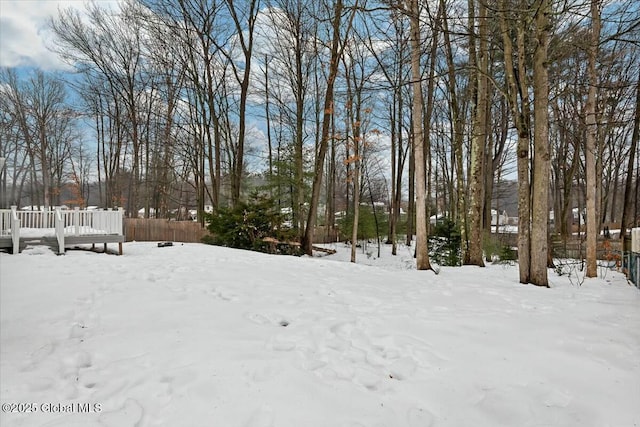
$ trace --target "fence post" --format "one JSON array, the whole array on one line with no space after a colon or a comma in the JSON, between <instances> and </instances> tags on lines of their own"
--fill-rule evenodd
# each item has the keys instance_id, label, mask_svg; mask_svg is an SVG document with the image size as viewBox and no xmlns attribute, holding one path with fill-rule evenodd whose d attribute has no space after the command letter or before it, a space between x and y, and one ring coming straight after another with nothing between
<instances>
[{"instance_id":1,"label":"fence post","mask_svg":"<svg viewBox=\"0 0 640 427\"><path fill-rule=\"evenodd\" d=\"M118 208L118 213L119 213L117 217L115 230L117 230L120 234L124 236L125 235L124 224L123 217L124 219L124 209L121 207Z\"/></svg>"},{"instance_id":2,"label":"fence post","mask_svg":"<svg viewBox=\"0 0 640 427\"><path fill-rule=\"evenodd\" d=\"M20 230L20 220L17 213L17 206L13 205L11 207L11 217L10 222L11 232L13 247L13 254L19 254Z\"/></svg>"},{"instance_id":3,"label":"fence post","mask_svg":"<svg viewBox=\"0 0 640 427\"><path fill-rule=\"evenodd\" d=\"M65 238L64 234L65 226L64 221L60 207L56 207L55 214L55 228L58 245L59 249L58 250L58 254L60 255L65 253L65 244L64 242Z\"/></svg>"}]
</instances>

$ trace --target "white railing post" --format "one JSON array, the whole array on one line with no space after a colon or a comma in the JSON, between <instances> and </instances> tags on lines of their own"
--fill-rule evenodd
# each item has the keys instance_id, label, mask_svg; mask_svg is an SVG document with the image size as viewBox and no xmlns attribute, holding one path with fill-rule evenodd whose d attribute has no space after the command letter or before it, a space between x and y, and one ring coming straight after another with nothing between
<instances>
[{"instance_id":1,"label":"white railing post","mask_svg":"<svg viewBox=\"0 0 640 427\"><path fill-rule=\"evenodd\" d=\"M111 208L106 208L103 212L102 222L102 226L106 233L109 234L111 233L112 225L111 216L113 213L113 209Z\"/></svg>"},{"instance_id":2,"label":"white railing post","mask_svg":"<svg viewBox=\"0 0 640 427\"><path fill-rule=\"evenodd\" d=\"M13 248L13 254L19 254L20 230L20 221L18 217L17 210L17 206L11 206L11 232Z\"/></svg>"},{"instance_id":3,"label":"white railing post","mask_svg":"<svg viewBox=\"0 0 640 427\"><path fill-rule=\"evenodd\" d=\"M640 253L640 228L633 228L631 231L631 251L636 253Z\"/></svg>"},{"instance_id":4,"label":"white railing post","mask_svg":"<svg viewBox=\"0 0 640 427\"><path fill-rule=\"evenodd\" d=\"M114 231L119 235L124 235L124 224L123 226L124 218L124 210L122 207L118 208L118 214L116 218L116 226Z\"/></svg>"},{"instance_id":5,"label":"white railing post","mask_svg":"<svg viewBox=\"0 0 640 427\"><path fill-rule=\"evenodd\" d=\"M93 228L97 230L105 230L106 223L105 218L105 212L107 211L100 209L102 210L95 211L93 217Z\"/></svg>"},{"instance_id":6,"label":"white railing post","mask_svg":"<svg viewBox=\"0 0 640 427\"><path fill-rule=\"evenodd\" d=\"M65 228L64 219L60 208L57 206L55 213L55 231L59 249L57 254L64 254L65 252L64 242L65 238L64 233Z\"/></svg>"},{"instance_id":7,"label":"white railing post","mask_svg":"<svg viewBox=\"0 0 640 427\"><path fill-rule=\"evenodd\" d=\"M80 234L80 208L75 206L73 218L74 228L74 232L75 236L79 236Z\"/></svg>"}]
</instances>

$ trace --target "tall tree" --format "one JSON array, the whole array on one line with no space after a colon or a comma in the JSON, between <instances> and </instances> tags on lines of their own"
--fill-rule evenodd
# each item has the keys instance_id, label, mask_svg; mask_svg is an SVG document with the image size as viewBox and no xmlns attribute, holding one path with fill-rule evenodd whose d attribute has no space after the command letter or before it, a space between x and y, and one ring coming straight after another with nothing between
<instances>
[{"instance_id":1,"label":"tall tree","mask_svg":"<svg viewBox=\"0 0 640 427\"><path fill-rule=\"evenodd\" d=\"M293 182L291 206L293 216L292 221L300 236L304 230L304 208L306 193L305 143L308 139L309 103L309 94L311 87L312 68L317 58L313 51L312 40L316 31L317 24L312 18L312 6L308 0L269 0L270 7L265 12L271 25L264 29L267 34L261 35L271 42L259 47L267 56L274 80L274 101L284 116L283 120L277 125L291 127L291 137L293 156L292 178Z\"/></svg>"},{"instance_id":2,"label":"tall tree","mask_svg":"<svg viewBox=\"0 0 640 427\"><path fill-rule=\"evenodd\" d=\"M146 69L141 43L143 37L141 25L132 18L136 4L124 2L117 13L93 3L88 5L86 15L82 15L77 9L69 8L64 10L49 23L58 42L56 50L63 58L80 72L89 76L97 76L102 82L106 82L111 105L118 109L118 113L114 118L114 131L118 138L130 143L122 146L127 152L124 159L130 159L129 182L126 186L127 192L126 202L128 215L137 214L139 190L143 169L144 129L147 124L142 107L149 85L149 75Z\"/></svg>"},{"instance_id":3,"label":"tall tree","mask_svg":"<svg viewBox=\"0 0 640 427\"><path fill-rule=\"evenodd\" d=\"M232 67L233 73L240 87L240 94L238 116L239 122L235 162L231 171L231 199L234 206L239 202L244 169L244 157L247 122L247 102L249 93L252 57L254 42L254 30L260 3L260 0L248 0L240 5L232 0L224 0L235 28L235 34L242 52L242 58L239 62L235 60L235 55L232 50L225 53ZM219 46L223 52L225 46Z\"/></svg>"},{"instance_id":4,"label":"tall tree","mask_svg":"<svg viewBox=\"0 0 640 427\"><path fill-rule=\"evenodd\" d=\"M24 143L14 145L16 150L24 150L25 160L29 163L33 186L32 205L37 204L47 208L60 203L60 190L69 170L68 166L76 139L73 127L74 113L66 106L66 88L57 76L47 74L41 70L37 70L23 82L14 70L4 69L0 75L0 95L3 99L2 105L3 110L13 127L14 136ZM20 157L15 153L14 161Z\"/></svg>"},{"instance_id":5,"label":"tall tree","mask_svg":"<svg viewBox=\"0 0 640 427\"><path fill-rule=\"evenodd\" d=\"M509 8L506 0L501 0L499 10L499 17L504 51L506 91L513 121L518 135L517 152L518 202L518 258L520 283L526 284L530 281L531 245L530 241L531 195L529 168L530 126L530 113L529 88L526 68L527 58L525 48L525 36L528 29L528 17L523 13L515 21L516 25L514 30L509 25L508 15ZM516 50L514 51L512 39L512 32L515 32L516 40Z\"/></svg>"},{"instance_id":6,"label":"tall tree","mask_svg":"<svg viewBox=\"0 0 640 427\"><path fill-rule=\"evenodd\" d=\"M426 182L427 178L425 158L425 141L422 117L423 111L422 75L420 62L422 50L421 46L422 40L420 28L420 11L419 0L410 0L409 8L410 30L412 90L413 94L412 105L412 147L414 156L416 191L416 266L418 270L427 270L431 269L428 251L427 208L427 195Z\"/></svg>"},{"instance_id":7,"label":"tall tree","mask_svg":"<svg viewBox=\"0 0 640 427\"><path fill-rule=\"evenodd\" d=\"M464 130L465 122L464 107L461 99L462 97L457 88L457 76L460 74L456 68L454 57L447 13L444 13L443 20L443 34L445 54L447 66L447 88L449 99L449 115L451 123L452 155L453 159L452 164L452 168L455 173L455 186L452 186L452 192L451 214L455 220L460 230L462 245L462 260L467 259L468 252L466 243L468 239L467 224L467 206L466 187L464 169L464 141L465 135ZM455 203L453 193L454 187L456 192ZM444 8L444 0L441 0L441 7Z\"/></svg>"},{"instance_id":8,"label":"tall tree","mask_svg":"<svg viewBox=\"0 0 640 427\"><path fill-rule=\"evenodd\" d=\"M469 62L477 64L477 69L472 70L476 88L475 97L476 101L473 110L473 119L471 144L470 203L468 258L465 263L484 267L483 253L483 229L485 173L485 155L488 133L488 120L487 122L489 104L488 93L489 89L488 80L489 71L488 10L483 0L478 3L478 59ZM471 37L470 43L475 43L475 37ZM472 29L469 34L474 34L476 30ZM476 49L470 49L471 56ZM470 1L471 8L474 2Z\"/></svg>"},{"instance_id":9,"label":"tall tree","mask_svg":"<svg viewBox=\"0 0 640 427\"><path fill-rule=\"evenodd\" d=\"M586 240L586 277L597 277L597 266L596 251L599 220L596 209L597 195L597 188L601 185L596 180L596 157L598 128L596 118L596 103L598 79L596 68L600 39L600 0L591 0L591 36L587 56L588 60L587 75L589 85L585 110L586 132L585 146L586 192L586 210L587 214L586 223L587 229Z\"/></svg>"},{"instance_id":10,"label":"tall tree","mask_svg":"<svg viewBox=\"0 0 640 427\"><path fill-rule=\"evenodd\" d=\"M622 239L627 233L627 228L633 224L632 215L632 208L638 205L637 192L632 189L634 176L633 172L634 168L634 162L638 144L640 137L640 67L638 73L638 80L636 83L636 89L635 112L633 123L633 130L627 166L627 170L624 193L624 204L621 225L621 231L620 235ZM635 178L637 187L639 179L636 174ZM634 202L634 194L636 199Z\"/></svg>"},{"instance_id":11,"label":"tall tree","mask_svg":"<svg viewBox=\"0 0 640 427\"><path fill-rule=\"evenodd\" d=\"M549 92L548 71L548 49L550 30L550 21L551 7L550 0L539 0L535 9L535 46L533 58L534 126L534 150L532 215L531 250L531 273L530 282L535 285L548 287L547 263L548 259L548 232L549 210L550 162L549 126L548 121Z\"/></svg>"},{"instance_id":12,"label":"tall tree","mask_svg":"<svg viewBox=\"0 0 640 427\"><path fill-rule=\"evenodd\" d=\"M324 163L329 144L331 123L334 112L334 87L338 72L340 62L345 46L343 37L346 37L351 30L356 9L352 8L347 15L346 24L342 22L344 10L343 0L336 0L332 9L330 53L329 69L324 97L322 125L320 138L315 161L315 173L312 186L312 192L304 235L302 241L302 249L308 255L312 255L313 240L322 183L322 172L324 168ZM345 35L341 30L343 23L345 27Z\"/></svg>"}]
</instances>

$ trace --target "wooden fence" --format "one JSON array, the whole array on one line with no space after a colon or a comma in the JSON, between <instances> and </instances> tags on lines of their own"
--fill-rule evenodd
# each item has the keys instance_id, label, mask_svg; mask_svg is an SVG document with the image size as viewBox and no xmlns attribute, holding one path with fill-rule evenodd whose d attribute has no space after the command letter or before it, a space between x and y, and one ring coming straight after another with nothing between
<instances>
[{"instance_id":1,"label":"wooden fence","mask_svg":"<svg viewBox=\"0 0 640 427\"><path fill-rule=\"evenodd\" d=\"M575 235L570 237L565 241L559 238L553 237L551 243L553 256L560 258L575 258L577 259L586 257L586 240L585 236L579 237ZM616 237L610 238L606 238L602 236L598 236L597 241L597 248L596 250L598 259L607 259L615 253L621 254L623 250L628 251L630 246L630 239L626 238L624 242L620 239ZM517 233L501 233L490 235L498 240L501 244L515 248L517 247Z\"/></svg>"},{"instance_id":2,"label":"wooden fence","mask_svg":"<svg viewBox=\"0 0 640 427\"><path fill-rule=\"evenodd\" d=\"M209 232L201 226L198 222L188 221L173 221L165 219L124 218L126 241L171 241L189 243L199 243L204 236Z\"/></svg>"},{"instance_id":3,"label":"wooden fence","mask_svg":"<svg viewBox=\"0 0 640 427\"><path fill-rule=\"evenodd\" d=\"M125 218L124 223L126 241L170 241L188 243L200 243L202 238L209 234L208 230L202 228L198 222L188 221L175 221L163 219ZM335 242L337 233L334 229L330 234L322 227L317 227L314 238L314 243L322 243Z\"/></svg>"},{"instance_id":4,"label":"wooden fence","mask_svg":"<svg viewBox=\"0 0 640 427\"><path fill-rule=\"evenodd\" d=\"M577 259L586 258L586 242L584 238L573 237L565 241L558 240L552 242L552 245L554 257L567 258L575 258ZM599 236L597 240L596 255L598 259L605 260L621 256L624 244L622 240L618 238L609 238L609 239Z\"/></svg>"}]
</instances>

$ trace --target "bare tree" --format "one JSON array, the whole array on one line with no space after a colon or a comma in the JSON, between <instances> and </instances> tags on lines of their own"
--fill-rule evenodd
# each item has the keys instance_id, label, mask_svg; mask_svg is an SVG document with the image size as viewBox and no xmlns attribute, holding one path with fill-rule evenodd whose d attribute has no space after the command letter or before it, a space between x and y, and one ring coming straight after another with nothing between
<instances>
[{"instance_id":1,"label":"bare tree","mask_svg":"<svg viewBox=\"0 0 640 427\"><path fill-rule=\"evenodd\" d=\"M418 0L411 0L409 6L409 13L411 37L411 69L413 96L412 107L412 147L414 155L416 190L416 266L418 270L431 270L428 251L428 234L427 223L429 219L427 215L427 190L426 185L427 175L425 159L425 143L422 117L423 112L422 74L420 65L421 53L420 9Z\"/></svg>"},{"instance_id":2,"label":"bare tree","mask_svg":"<svg viewBox=\"0 0 640 427\"><path fill-rule=\"evenodd\" d=\"M475 85L475 107L473 111L473 121L471 147L470 201L468 259L464 259L466 263L483 267L484 263L483 252L483 228L485 177L486 170L485 161L485 156L488 134L488 118L489 100L488 94L489 88L488 76L489 70L488 11L484 1L479 1L478 8L478 59L469 60L471 64L477 64L477 69L472 69L473 74L471 78L476 80ZM474 36L475 30L470 30L470 45L477 43ZM473 9L473 1L469 1L470 9ZM470 56L475 53L475 49L470 49Z\"/></svg>"},{"instance_id":3,"label":"bare tree","mask_svg":"<svg viewBox=\"0 0 640 427\"><path fill-rule=\"evenodd\" d=\"M14 149L18 150L24 148L29 167L30 174L33 180L31 183L35 192L31 199L47 209L54 204L60 204L60 192L71 154L71 149L76 140L76 135L73 129L74 116L65 104L66 88L59 78L38 70L22 84L14 70L3 70L0 86L6 117L15 126L13 136L24 143L14 145ZM13 157L15 162L20 156L16 153Z\"/></svg>"},{"instance_id":4,"label":"bare tree","mask_svg":"<svg viewBox=\"0 0 640 427\"><path fill-rule=\"evenodd\" d=\"M600 33L600 0L591 0L591 13L592 27L591 38L588 51L588 68L587 77L589 82L587 99L585 107L586 133L585 147L586 167L586 204L587 216L586 221L587 231L586 254L586 277L597 277L596 251L599 220L596 209L597 187L601 186L596 181L596 163L597 137L598 131L596 117L597 78L596 63L598 52Z\"/></svg>"},{"instance_id":5,"label":"bare tree","mask_svg":"<svg viewBox=\"0 0 640 427\"><path fill-rule=\"evenodd\" d=\"M631 210L633 205L638 206L637 191L634 192L632 186L634 177L633 173L634 165L634 161L640 136L640 68L639 73L638 80L636 84L636 91L635 114L633 124L633 133L631 138L631 142L627 166L627 173L625 182L624 199L624 205L621 224L621 239L626 235L628 227L634 223L631 217ZM636 174L635 178L637 187L639 179ZM634 202L634 193L636 199Z\"/></svg>"},{"instance_id":6,"label":"bare tree","mask_svg":"<svg viewBox=\"0 0 640 427\"><path fill-rule=\"evenodd\" d=\"M240 201L240 197L244 166L245 137L247 132L247 101L249 93L252 57L254 42L254 33L256 18L259 8L260 0L249 0L239 5L232 0L224 0L235 29L235 36L241 49L242 55L241 61L234 60L235 56L232 50L226 50L225 46L218 44L218 46L228 59L234 76L240 87L240 95L238 113L238 133L235 160L231 172L231 200L234 205Z\"/></svg>"},{"instance_id":7,"label":"bare tree","mask_svg":"<svg viewBox=\"0 0 640 427\"><path fill-rule=\"evenodd\" d=\"M313 49L312 40L316 32L317 23L312 18L312 6L308 1L290 0L271 0L269 9L263 13L267 15L270 26L264 29L267 33L262 35L263 39L268 39L272 42L259 47L265 54L264 68L271 67L275 93L272 94L273 102L277 104L284 115L289 117L284 121L280 121L279 125L284 126L290 123L292 128L293 152L293 179L294 183L291 206L293 215L293 225L302 233L304 226L305 181L306 174L304 149L309 133L307 123L310 118L309 93L311 89L311 73L317 57Z\"/></svg>"},{"instance_id":8,"label":"bare tree","mask_svg":"<svg viewBox=\"0 0 640 427\"><path fill-rule=\"evenodd\" d=\"M334 85L338 74L339 64L345 48L344 41L351 29L356 11L355 7L349 11L346 18L346 22L342 22L344 7L342 0L336 0L332 10L330 52L329 69L324 100L322 127L318 150L316 154L312 192L304 236L302 242L303 251L308 255L312 255L313 239L322 182L322 173L329 142L331 121L334 111ZM344 24L344 35L341 30Z\"/></svg>"},{"instance_id":9,"label":"bare tree","mask_svg":"<svg viewBox=\"0 0 640 427\"><path fill-rule=\"evenodd\" d=\"M533 58L534 126L534 145L532 201L531 263L531 272L530 283L535 285L548 287L547 265L548 255L548 223L549 219L550 149L548 127L548 98L549 94L548 71L548 45L549 41L551 5L549 0L542 0L536 5L535 14L535 35L536 45Z\"/></svg>"},{"instance_id":10,"label":"bare tree","mask_svg":"<svg viewBox=\"0 0 640 427\"><path fill-rule=\"evenodd\" d=\"M531 194L529 174L530 118L530 109L527 73L525 66L527 59L525 48L525 35L528 30L527 16L523 14L516 20L517 25L515 29L516 37L516 49L514 53L512 38L512 30L508 23L507 14L509 10L506 1L500 1L499 16L504 52L506 88L507 97L518 136L517 153L518 197L518 258L520 283L527 284L530 280L530 265L531 261L530 248L530 227L531 207L530 200ZM517 68L514 62L514 55L517 60Z\"/></svg>"}]
</instances>

